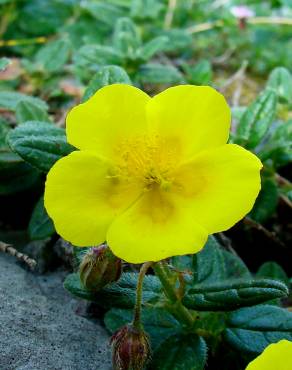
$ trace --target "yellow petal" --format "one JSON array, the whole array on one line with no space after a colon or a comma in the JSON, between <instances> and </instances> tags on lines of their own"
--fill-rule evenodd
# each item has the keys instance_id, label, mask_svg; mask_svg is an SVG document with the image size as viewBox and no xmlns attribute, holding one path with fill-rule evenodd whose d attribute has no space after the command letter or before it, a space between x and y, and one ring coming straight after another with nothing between
<instances>
[{"instance_id":1,"label":"yellow petal","mask_svg":"<svg viewBox=\"0 0 292 370\"><path fill-rule=\"evenodd\" d=\"M132 181L131 183L123 182L119 179L112 176L110 164L102 160L94 154L86 151L76 151L58 161L52 168L48 174L45 189L45 206L49 215L53 219L57 232L65 239L77 246L83 246L96 245L106 240L106 231L113 218L132 203L138 197L140 187Z\"/></svg>"},{"instance_id":2,"label":"yellow petal","mask_svg":"<svg viewBox=\"0 0 292 370\"><path fill-rule=\"evenodd\" d=\"M262 166L261 162L255 155L239 146L232 144L228 144L209 151L202 152L191 161L181 166L174 175L176 179L174 185L174 191L193 209L193 219L207 230L209 234L227 230L245 216L252 208L256 198L260 190L260 170Z\"/></svg>"},{"instance_id":3,"label":"yellow petal","mask_svg":"<svg viewBox=\"0 0 292 370\"><path fill-rule=\"evenodd\" d=\"M129 138L145 134L147 132L146 111L145 107L150 97L139 89L129 85L121 84L112 84L104 87L97 91L88 101L73 108L69 113L66 120L66 130L68 142L77 148L82 149L95 151L102 156L111 158L116 147L116 143L120 143Z\"/></svg>"},{"instance_id":4,"label":"yellow petal","mask_svg":"<svg viewBox=\"0 0 292 370\"><path fill-rule=\"evenodd\" d=\"M166 138L171 142L175 142L183 148L185 157L189 158L202 150L212 148L226 144L229 134L231 115L230 110L223 96L211 87L203 86L182 85L167 89L153 98L148 105L148 112L149 120L152 130L157 131L158 134Z\"/></svg>"},{"instance_id":5,"label":"yellow petal","mask_svg":"<svg viewBox=\"0 0 292 370\"><path fill-rule=\"evenodd\" d=\"M204 245L207 239L207 234L205 230L194 221L189 212L188 208L181 207L174 197L170 194L155 188L146 193L129 209L114 220L109 229L107 235L107 241L114 254L126 261L132 263L141 263L147 261L157 261L171 256L189 254L198 252Z\"/></svg>"},{"instance_id":6,"label":"yellow petal","mask_svg":"<svg viewBox=\"0 0 292 370\"><path fill-rule=\"evenodd\" d=\"M286 340L282 340L277 343L269 345L264 351L264 352L249 364L246 370L292 370L292 342Z\"/></svg>"}]
</instances>

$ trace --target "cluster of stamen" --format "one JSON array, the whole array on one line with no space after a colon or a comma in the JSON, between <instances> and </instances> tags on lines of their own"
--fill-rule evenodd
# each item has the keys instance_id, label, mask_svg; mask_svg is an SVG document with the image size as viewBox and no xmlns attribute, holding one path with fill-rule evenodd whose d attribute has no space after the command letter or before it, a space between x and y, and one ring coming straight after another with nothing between
<instances>
[{"instance_id":1,"label":"cluster of stamen","mask_svg":"<svg viewBox=\"0 0 292 370\"><path fill-rule=\"evenodd\" d=\"M116 147L117 167L117 176L121 176L129 181L135 180L141 182L146 190L149 190L158 185L162 190L170 190L172 179L171 173L174 168L176 161L176 152L171 148L167 147L166 142L157 135L153 135L150 137L146 137L142 136L124 140Z\"/></svg>"}]
</instances>

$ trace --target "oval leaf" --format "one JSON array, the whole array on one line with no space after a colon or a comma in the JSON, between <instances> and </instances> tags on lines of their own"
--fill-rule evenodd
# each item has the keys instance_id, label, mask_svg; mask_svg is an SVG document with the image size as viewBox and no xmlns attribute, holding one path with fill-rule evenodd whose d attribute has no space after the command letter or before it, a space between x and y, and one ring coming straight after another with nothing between
<instances>
[{"instance_id":1,"label":"oval leaf","mask_svg":"<svg viewBox=\"0 0 292 370\"><path fill-rule=\"evenodd\" d=\"M238 279L236 280L230 280L208 285L202 284L190 289L189 290L183 300L183 303L188 307L196 310L217 311L229 311L241 307L253 305L269 301L273 299L286 297L289 292L285 284L279 281L266 279L252 280L246 280Z\"/></svg>"},{"instance_id":2,"label":"oval leaf","mask_svg":"<svg viewBox=\"0 0 292 370\"><path fill-rule=\"evenodd\" d=\"M287 310L271 305L259 305L261 306L240 309L230 314L227 323L228 327L225 331L225 338L229 344L239 350L257 354L261 353L269 344L285 339L292 341L292 313Z\"/></svg>"},{"instance_id":3,"label":"oval leaf","mask_svg":"<svg viewBox=\"0 0 292 370\"><path fill-rule=\"evenodd\" d=\"M44 122L30 121L32 122L27 122L19 126L10 132L8 136L8 142L13 151L14 151L27 162L33 166L44 172L48 172L53 165L57 160L73 151L73 147L67 143L64 129L57 127L52 124Z\"/></svg>"},{"instance_id":4,"label":"oval leaf","mask_svg":"<svg viewBox=\"0 0 292 370\"><path fill-rule=\"evenodd\" d=\"M151 368L157 370L203 370L205 366L207 357L207 347L204 339L194 334L180 334L178 335L172 336L162 343L158 348L154 354Z\"/></svg>"}]
</instances>

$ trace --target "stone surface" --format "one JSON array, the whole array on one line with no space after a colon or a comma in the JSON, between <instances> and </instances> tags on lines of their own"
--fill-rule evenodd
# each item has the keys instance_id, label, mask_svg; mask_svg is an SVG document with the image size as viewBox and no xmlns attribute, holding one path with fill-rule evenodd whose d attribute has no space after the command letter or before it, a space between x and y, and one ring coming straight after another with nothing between
<instances>
[{"instance_id":1,"label":"stone surface","mask_svg":"<svg viewBox=\"0 0 292 370\"><path fill-rule=\"evenodd\" d=\"M111 370L110 359L109 338L104 328L98 323L76 315L75 311L78 304L63 288L62 283L66 273L62 272L55 272L44 275L35 275L27 271L15 262L11 256L0 255L0 370Z\"/></svg>"}]
</instances>

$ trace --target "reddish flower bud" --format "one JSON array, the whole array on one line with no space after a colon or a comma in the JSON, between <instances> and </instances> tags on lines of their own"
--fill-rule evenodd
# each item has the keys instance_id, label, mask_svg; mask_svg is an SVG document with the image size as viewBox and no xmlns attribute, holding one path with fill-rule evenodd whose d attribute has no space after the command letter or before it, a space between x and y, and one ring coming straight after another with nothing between
<instances>
[{"instance_id":1,"label":"reddish flower bud","mask_svg":"<svg viewBox=\"0 0 292 370\"><path fill-rule=\"evenodd\" d=\"M150 358L151 350L149 338L147 334L141 329L134 328L131 324L123 327L114 334L111 339L112 348L113 354L112 356L113 366L115 370L143 370L146 364Z\"/></svg>"},{"instance_id":2,"label":"reddish flower bud","mask_svg":"<svg viewBox=\"0 0 292 370\"><path fill-rule=\"evenodd\" d=\"M80 279L85 288L92 291L96 291L100 290L108 284L118 280L120 278L122 269L122 263L120 259L113 255L108 246L103 244L98 247L93 248L84 256L79 269Z\"/></svg>"}]
</instances>

